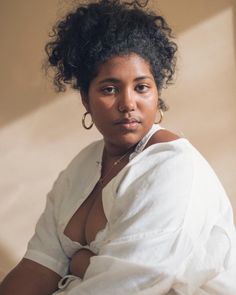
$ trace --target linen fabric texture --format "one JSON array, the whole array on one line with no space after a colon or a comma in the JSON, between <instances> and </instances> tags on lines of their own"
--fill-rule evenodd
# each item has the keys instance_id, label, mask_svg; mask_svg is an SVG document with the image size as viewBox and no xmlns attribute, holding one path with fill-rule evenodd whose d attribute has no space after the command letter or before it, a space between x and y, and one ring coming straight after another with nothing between
<instances>
[{"instance_id":1,"label":"linen fabric texture","mask_svg":"<svg viewBox=\"0 0 236 295\"><path fill-rule=\"evenodd\" d=\"M81 248L88 248L97 254L90 259L90 264L82 281L76 278L68 288L56 294L81 295L124 295L128 294L145 295L177 294L196 295L236 295L236 236L231 205L221 184L209 164L187 139L181 138L170 142L157 143L132 155L128 164L107 184L102 193L103 207L107 222L105 229L98 233L94 241L88 246L83 246L64 235L64 230L70 219L93 189L100 177L102 155L104 144L103 140L92 143L83 150L79 154L59 176L47 198L46 207L37 224L35 233L29 243L25 257L41 264L62 276L68 275L68 266L72 255Z\"/></svg>"}]
</instances>

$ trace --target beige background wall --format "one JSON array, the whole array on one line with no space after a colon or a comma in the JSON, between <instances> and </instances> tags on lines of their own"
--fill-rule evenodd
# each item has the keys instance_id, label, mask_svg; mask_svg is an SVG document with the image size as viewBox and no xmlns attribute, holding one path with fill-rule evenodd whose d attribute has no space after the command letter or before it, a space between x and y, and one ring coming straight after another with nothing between
<instances>
[{"instance_id":1,"label":"beige background wall","mask_svg":"<svg viewBox=\"0 0 236 295\"><path fill-rule=\"evenodd\" d=\"M25 251L28 240L33 233L35 224L45 204L45 196L58 174L77 153L84 146L100 136L94 129L87 131L81 128L81 117L83 112L78 93L67 92L60 95L54 93L40 70L42 60L44 55L43 47L47 39L47 33L57 16L61 15L71 1L53 0L48 1L26 0L17 1L1 0L0 7L0 33L1 37L0 72L0 155L0 194L1 198L0 217L0 278L21 258ZM166 114L164 125L180 134L184 134L204 155L215 169L226 189L236 212L236 154L236 69L235 65L236 53L235 25L236 21L236 3L232 0L177 0L152 0L153 6L158 6L176 32L180 50L177 83L162 94L171 108Z\"/></svg>"}]
</instances>

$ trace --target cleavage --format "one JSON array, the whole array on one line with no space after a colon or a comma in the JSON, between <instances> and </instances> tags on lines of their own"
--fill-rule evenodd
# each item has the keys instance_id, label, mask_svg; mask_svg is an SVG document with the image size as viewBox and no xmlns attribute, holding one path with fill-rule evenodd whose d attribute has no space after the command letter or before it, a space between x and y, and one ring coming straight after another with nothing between
<instances>
[{"instance_id":1,"label":"cleavage","mask_svg":"<svg viewBox=\"0 0 236 295\"><path fill-rule=\"evenodd\" d=\"M69 221L64 230L64 234L73 241L77 242L84 246L84 245L88 245L95 240L97 233L101 230L105 228L107 221L104 211L103 207L102 198L102 192L101 187L97 184L93 190L76 211Z\"/></svg>"}]
</instances>

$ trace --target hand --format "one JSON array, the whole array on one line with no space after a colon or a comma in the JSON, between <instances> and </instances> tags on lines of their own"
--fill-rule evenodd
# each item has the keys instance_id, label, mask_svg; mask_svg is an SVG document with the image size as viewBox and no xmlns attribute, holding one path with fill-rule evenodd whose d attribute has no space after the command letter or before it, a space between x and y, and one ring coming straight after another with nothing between
<instances>
[{"instance_id":1,"label":"hand","mask_svg":"<svg viewBox=\"0 0 236 295\"><path fill-rule=\"evenodd\" d=\"M83 278L85 273L90 263L90 258L95 255L93 252L87 249L81 249L75 253L72 257L69 268L71 274L80 277L82 280Z\"/></svg>"}]
</instances>

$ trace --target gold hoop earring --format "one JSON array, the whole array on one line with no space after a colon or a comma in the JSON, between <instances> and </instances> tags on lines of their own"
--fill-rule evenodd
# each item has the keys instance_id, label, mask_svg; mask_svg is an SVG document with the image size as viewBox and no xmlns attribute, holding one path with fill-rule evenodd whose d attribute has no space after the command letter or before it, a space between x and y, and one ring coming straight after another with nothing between
<instances>
[{"instance_id":1,"label":"gold hoop earring","mask_svg":"<svg viewBox=\"0 0 236 295\"><path fill-rule=\"evenodd\" d=\"M160 114L160 118L158 122L154 122L157 124L160 124L163 120L164 114L162 110L163 109L158 109Z\"/></svg>"},{"instance_id":2,"label":"gold hoop earring","mask_svg":"<svg viewBox=\"0 0 236 295\"><path fill-rule=\"evenodd\" d=\"M91 118L91 122L89 126L86 125L86 117L89 113L91 117L91 114L89 112L85 112L82 118L82 125L86 130L87 128L87 130L92 128L94 123L92 120L92 116Z\"/></svg>"}]
</instances>

